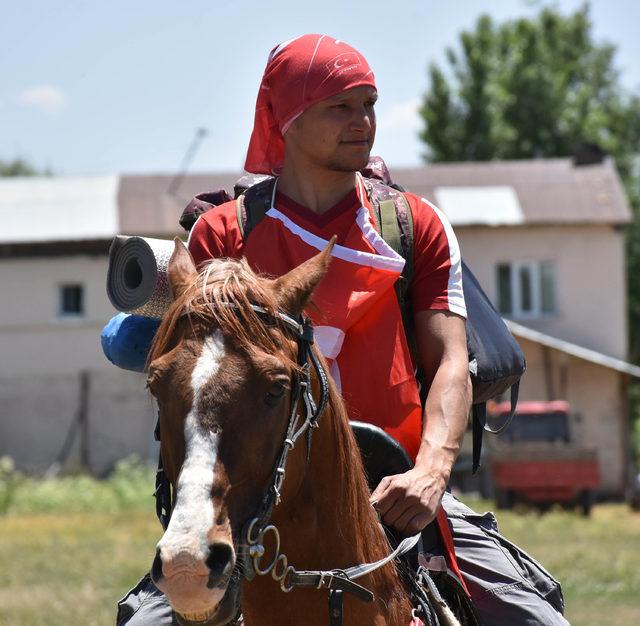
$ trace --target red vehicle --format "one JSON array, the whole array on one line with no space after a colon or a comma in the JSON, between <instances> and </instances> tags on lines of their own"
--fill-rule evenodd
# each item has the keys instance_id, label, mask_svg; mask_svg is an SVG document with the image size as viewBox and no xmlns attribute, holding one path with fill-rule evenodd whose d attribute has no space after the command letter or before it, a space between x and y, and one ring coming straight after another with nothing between
<instances>
[{"instance_id":1,"label":"red vehicle","mask_svg":"<svg viewBox=\"0 0 640 626\"><path fill-rule=\"evenodd\" d=\"M491 468L498 508L511 508L517 500L531 503L543 509L553 504L579 505L585 515L589 515L593 499L593 492L600 484L599 469L596 451L575 445L570 438L570 405L564 401L546 402L522 402L518 404L516 416L508 429L492 447L491 458ZM498 421L510 413L510 403L499 403L492 408L491 415Z\"/></svg>"}]
</instances>

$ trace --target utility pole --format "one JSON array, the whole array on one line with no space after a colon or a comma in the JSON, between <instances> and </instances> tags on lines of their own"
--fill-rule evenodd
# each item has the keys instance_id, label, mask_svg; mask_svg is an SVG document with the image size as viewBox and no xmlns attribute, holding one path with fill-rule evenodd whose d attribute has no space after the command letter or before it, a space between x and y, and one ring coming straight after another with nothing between
<instances>
[{"instance_id":1,"label":"utility pole","mask_svg":"<svg viewBox=\"0 0 640 626\"><path fill-rule=\"evenodd\" d=\"M177 174L172 180L167 190L167 193L172 196L176 196L182 181L189 167L203 140L209 133L208 128L201 127L196 130L195 135L184 156L180 167Z\"/></svg>"},{"instance_id":2,"label":"utility pole","mask_svg":"<svg viewBox=\"0 0 640 626\"><path fill-rule=\"evenodd\" d=\"M89 470L90 466L89 422L89 401L90 381L89 372L83 369L80 373L80 386L78 416L79 432L80 461L81 467L85 470Z\"/></svg>"}]
</instances>

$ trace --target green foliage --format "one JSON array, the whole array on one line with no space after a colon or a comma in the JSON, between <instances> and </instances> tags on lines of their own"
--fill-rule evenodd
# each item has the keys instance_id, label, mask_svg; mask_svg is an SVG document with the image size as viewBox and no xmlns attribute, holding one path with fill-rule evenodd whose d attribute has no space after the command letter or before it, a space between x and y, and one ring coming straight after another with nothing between
<instances>
[{"instance_id":1,"label":"green foliage","mask_svg":"<svg viewBox=\"0 0 640 626\"><path fill-rule=\"evenodd\" d=\"M520 19L497 25L486 15L480 17L474 31L461 33L459 50L449 49L447 53L449 71L445 72L433 64L429 69L429 84L421 111L425 124L421 137L428 146L427 158L434 161L510 159L569 156L580 143L595 143L614 156L624 178L631 173L633 156L640 140L640 100L637 95L626 94L619 84L619 77L613 63L615 48L608 44L597 44L593 41L588 6L566 17L553 8L546 8L535 19Z\"/></svg>"},{"instance_id":2,"label":"green foliage","mask_svg":"<svg viewBox=\"0 0 640 626\"><path fill-rule=\"evenodd\" d=\"M631 426L631 443L635 456L636 467L640 467L640 383L634 381L630 386L629 390L630 406L630 410L631 414L630 418Z\"/></svg>"},{"instance_id":3,"label":"green foliage","mask_svg":"<svg viewBox=\"0 0 640 626\"><path fill-rule=\"evenodd\" d=\"M15 471L9 459L0 459L0 514L16 515L25 514L84 512L95 512L112 513L136 509L153 510L153 502L154 470L133 457L119 462L110 476L104 481L85 474L40 479L25 476Z\"/></svg>"},{"instance_id":4,"label":"green foliage","mask_svg":"<svg viewBox=\"0 0 640 626\"><path fill-rule=\"evenodd\" d=\"M15 471L13 461L10 457L4 456L0 458L0 515L5 514L11 506L19 481L19 474Z\"/></svg>"},{"instance_id":5,"label":"green foliage","mask_svg":"<svg viewBox=\"0 0 640 626\"><path fill-rule=\"evenodd\" d=\"M30 165L28 162L21 158L16 158L10 161L5 161L0 159L0 177L37 176L43 175L51 177L52 173L48 168L44 171L39 171Z\"/></svg>"},{"instance_id":6,"label":"green foliage","mask_svg":"<svg viewBox=\"0 0 640 626\"><path fill-rule=\"evenodd\" d=\"M640 244L640 94L625 92L614 64L615 46L594 42L588 4L565 17L556 8L544 8L536 18L512 20L496 25L488 15L480 17L473 31L461 33L458 49L447 49L448 71L433 65L429 68L429 82L421 110L424 126L420 136L427 145L426 159L432 161L458 161L571 156L579 145L592 143L601 147L614 158L635 215L634 221L627 229L627 254L629 342L629 359L640 364ZM632 415L640 419L640 393L639 389L631 393Z\"/></svg>"}]
</instances>

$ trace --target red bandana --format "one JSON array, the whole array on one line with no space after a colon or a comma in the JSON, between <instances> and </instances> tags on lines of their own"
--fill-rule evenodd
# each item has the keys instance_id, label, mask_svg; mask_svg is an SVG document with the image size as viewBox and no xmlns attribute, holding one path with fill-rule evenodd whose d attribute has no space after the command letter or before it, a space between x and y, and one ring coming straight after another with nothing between
<instances>
[{"instance_id":1,"label":"red bandana","mask_svg":"<svg viewBox=\"0 0 640 626\"><path fill-rule=\"evenodd\" d=\"M347 44L325 35L308 34L279 45L271 51L257 98L254 126L249 145L245 166L245 171L261 174L277 173L282 167L284 156L284 143L283 136L291 124L304 110L317 103L354 87L368 85L375 88L374 75L367 62L361 54Z\"/></svg>"}]
</instances>

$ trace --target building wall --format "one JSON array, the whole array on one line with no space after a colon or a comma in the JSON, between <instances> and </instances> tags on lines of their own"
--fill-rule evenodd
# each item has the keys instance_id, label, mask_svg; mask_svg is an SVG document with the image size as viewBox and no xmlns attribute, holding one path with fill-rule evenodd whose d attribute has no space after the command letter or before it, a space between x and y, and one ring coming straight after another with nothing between
<instances>
[{"instance_id":1,"label":"building wall","mask_svg":"<svg viewBox=\"0 0 640 626\"><path fill-rule=\"evenodd\" d=\"M89 376L88 415L88 443L90 468L97 473L107 472L116 460L134 454L144 459L154 456L153 428L155 416L143 375L120 370L106 360L100 347L100 331L107 320L115 313L106 296L107 257L71 256L67 257L0 260L0 292L3 296L0 311L0 455L8 454L14 458L19 469L27 471L43 471L51 465L62 446L80 405L80 371L87 371ZM85 315L81 318L58 318L58 284L79 282L85 286ZM69 462L73 464L79 460L79 441L77 437Z\"/></svg>"},{"instance_id":2,"label":"building wall","mask_svg":"<svg viewBox=\"0 0 640 626\"><path fill-rule=\"evenodd\" d=\"M0 376L0 456L7 455L13 458L19 471L44 472L56 460L77 417L80 406L80 373L43 373L35 375ZM145 389L145 376L119 370L113 366L112 370L88 371L89 380L86 413L88 425L86 443L90 471L101 475L109 471L117 460L134 454L142 460L157 460L157 448L153 438L156 413L150 395ZM80 462L81 433L77 431L64 466L75 467Z\"/></svg>"},{"instance_id":3,"label":"building wall","mask_svg":"<svg viewBox=\"0 0 640 626\"><path fill-rule=\"evenodd\" d=\"M89 371L90 387L88 407L90 464L93 470L102 474L118 459L133 453L145 458L152 454L154 413L142 376L119 370L103 357L99 337L102 326L115 312L106 298L105 287L108 262L106 257L74 256L39 259L0 259L0 413L0 453L13 456L21 469L39 471L49 466L60 449L79 404L79 372ZM614 356L624 357L626 330L624 303L623 244L621 235L609 228L595 226L564 228L457 229L464 257L490 296L495 297L495 265L504 260L551 259L557 261L559 314L551 319L527 320L526 325ZM625 457L624 442L625 407L620 390L620 375L613 371L553 352L552 366L556 397L567 399L582 419L574 425L578 441L598 448L606 491L616 491L621 488ZM523 399L546 399L548 395L540 345L522 341L530 365L520 393ZM58 284L76 282L85 284L85 316L79 320L58 318ZM593 286L606 285L607 296Z\"/></svg>"},{"instance_id":4,"label":"building wall","mask_svg":"<svg viewBox=\"0 0 640 626\"><path fill-rule=\"evenodd\" d=\"M628 442L626 403L623 392L624 375L608 368L573 357L549 348L545 357L545 347L536 343L518 338L527 360L527 370L521 382L520 400L542 400L563 399L570 403L573 416L571 422L571 436L575 445L596 449L599 460L603 493L621 495L624 488ZM549 377L546 372L548 366Z\"/></svg>"},{"instance_id":5,"label":"building wall","mask_svg":"<svg viewBox=\"0 0 640 626\"><path fill-rule=\"evenodd\" d=\"M116 313L106 297L106 280L108 261L106 257L71 256L67 257L0 260L0 288L2 295L2 305L0 309L0 377L27 374L72 373L82 369L110 369L114 367L104 358L100 345L100 330L107 320ZM85 316L59 318L59 284L78 283L85 286Z\"/></svg>"},{"instance_id":6,"label":"building wall","mask_svg":"<svg viewBox=\"0 0 640 626\"><path fill-rule=\"evenodd\" d=\"M502 262L525 261L555 261L558 313L548 316L517 321L545 333L624 360L627 355L627 334L624 241L622 233L609 226L583 226L523 227L496 228L482 227L460 227L456 229L463 257L493 302L497 302L496 266Z\"/></svg>"}]
</instances>

